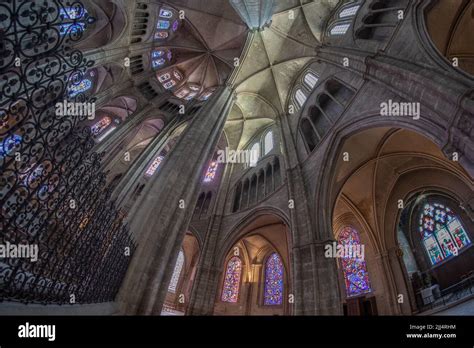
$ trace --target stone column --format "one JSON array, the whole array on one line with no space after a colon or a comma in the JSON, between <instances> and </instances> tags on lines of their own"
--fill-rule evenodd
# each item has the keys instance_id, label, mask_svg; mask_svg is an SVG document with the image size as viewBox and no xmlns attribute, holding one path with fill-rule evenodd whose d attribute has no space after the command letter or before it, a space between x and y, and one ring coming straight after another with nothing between
<instances>
[{"instance_id":1,"label":"stone column","mask_svg":"<svg viewBox=\"0 0 474 348\"><path fill-rule=\"evenodd\" d=\"M229 193L231 189L229 181L232 173L234 164L226 164L220 184L216 201L213 213L209 222L198 265L188 308L187 315L212 315L214 311L215 300L219 294L219 279L224 267L216 258L218 252L217 247L220 235L222 220L225 210L227 198L231 196Z\"/></svg>"},{"instance_id":2,"label":"stone column","mask_svg":"<svg viewBox=\"0 0 474 348\"><path fill-rule=\"evenodd\" d=\"M190 303L186 315L213 315L215 302L218 295L219 281L219 276L223 269L211 266L201 265L198 270L199 274L199 278L196 278L191 295Z\"/></svg>"},{"instance_id":3,"label":"stone column","mask_svg":"<svg viewBox=\"0 0 474 348\"><path fill-rule=\"evenodd\" d=\"M134 210L136 214L130 215L129 225L132 232L140 237L137 241L138 245L117 298L123 314L159 314L166 295L175 262L196 203L204 168L210 159L221 134L232 102L232 90L228 87L223 87L217 93L194 117L177 142L174 148L163 162L146 192L135 204Z\"/></svg>"},{"instance_id":4,"label":"stone column","mask_svg":"<svg viewBox=\"0 0 474 348\"><path fill-rule=\"evenodd\" d=\"M289 198L294 201L294 209L289 209L290 215L290 228L292 236L291 260L293 265L294 315L333 315L342 314L341 297L338 284L338 274L335 258L326 258L324 252L325 245L333 242L332 226L323 229L321 223L323 212L318 216L312 216L311 204L315 204L308 194L302 170L291 131L288 122L288 115L282 115L280 123L283 146L286 156Z\"/></svg>"},{"instance_id":5,"label":"stone column","mask_svg":"<svg viewBox=\"0 0 474 348\"><path fill-rule=\"evenodd\" d=\"M178 125L178 120L174 119L158 134L132 164L115 189L113 196L117 198L117 204L122 206L130 198L130 194L138 181L143 175L146 168L150 163L159 153L165 145L169 137Z\"/></svg>"},{"instance_id":6,"label":"stone column","mask_svg":"<svg viewBox=\"0 0 474 348\"><path fill-rule=\"evenodd\" d=\"M118 127L115 131L100 142L95 145L94 151L100 153L104 152L108 152L111 158L110 153L114 151L124 140L124 139L129 137L130 134L144 119L152 110L151 106L146 107L134 116L128 119ZM105 161L102 162L105 164Z\"/></svg>"},{"instance_id":7,"label":"stone column","mask_svg":"<svg viewBox=\"0 0 474 348\"><path fill-rule=\"evenodd\" d=\"M397 290L397 281L396 281L392 266L393 263L398 263L398 257L396 254L396 248L393 248L388 251L383 251L375 255L375 263L378 269L378 273L382 275L381 280L383 284L383 294L382 292L377 296L378 308L379 314L386 315L398 315L402 314L402 307L397 301L400 290ZM403 293L405 300L409 294Z\"/></svg>"}]
</instances>

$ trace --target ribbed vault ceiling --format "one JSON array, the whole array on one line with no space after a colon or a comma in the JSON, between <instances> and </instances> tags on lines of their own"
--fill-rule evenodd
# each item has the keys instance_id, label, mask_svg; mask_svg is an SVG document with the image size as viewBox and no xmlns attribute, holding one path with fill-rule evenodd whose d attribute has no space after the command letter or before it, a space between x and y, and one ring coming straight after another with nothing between
<instances>
[{"instance_id":1,"label":"ribbed vault ceiling","mask_svg":"<svg viewBox=\"0 0 474 348\"><path fill-rule=\"evenodd\" d=\"M225 128L225 134L230 148L244 148L256 134L275 121L278 116L284 113L289 95L295 79L304 67L315 55L315 51L320 42L326 21L339 0L276 0L270 27L248 34L248 28L228 1L218 0L197 1L193 0L168 0L165 4L177 10L184 10L185 18L178 32L159 47L171 49L175 58L172 66L166 66L157 73L175 67L184 73L185 79L181 84L192 83L202 85L203 89L223 85L232 73L230 81L236 89L237 98L228 118ZM234 59L241 57L238 68L234 70Z\"/></svg>"},{"instance_id":2,"label":"ribbed vault ceiling","mask_svg":"<svg viewBox=\"0 0 474 348\"><path fill-rule=\"evenodd\" d=\"M234 67L234 57L239 57L246 40L248 29L230 5L225 1L214 0L198 1L191 1L177 0L165 4L178 10L183 10L185 14L185 19L176 34L168 41L162 44L159 48L167 48L172 50L175 60L173 65L165 67L157 72L176 67L184 74L185 78L182 84L189 83L195 83L200 85L205 89L224 84Z\"/></svg>"},{"instance_id":3,"label":"ribbed vault ceiling","mask_svg":"<svg viewBox=\"0 0 474 348\"><path fill-rule=\"evenodd\" d=\"M229 116L225 129L226 135L230 146L234 148L243 148L259 132L274 121L278 115L283 113L286 107L288 96L295 80L303 67L315 56L315 50L319 43L325 23L332 10L337 4L339 0L302 1L289 0L285 1L277 1L270 27L253 33L247 46L243 60L234 76L233 81L237 94L237 100Z\"/></svg>"}]
</instances>

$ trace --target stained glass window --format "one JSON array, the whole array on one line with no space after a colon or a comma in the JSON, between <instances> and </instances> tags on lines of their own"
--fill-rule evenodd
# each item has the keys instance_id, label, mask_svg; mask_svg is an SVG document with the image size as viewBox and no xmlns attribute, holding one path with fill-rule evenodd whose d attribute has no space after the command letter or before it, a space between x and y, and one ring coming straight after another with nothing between
<instances>
[{"instance_id":1,"label":"stained glass window","mask_svg":"<svg viewBox=\"0 0 474 348\"><path fill-rule=\"evenodd\" d=\"M178 30L179 26L179 21L177 20L176 19L173 23L172 28L173 32L176 32Z\"/></svg>"},{"instance_id":2,"label":"stained glass window","mask_svg":"<svg viewBox=\"0 0 474 348\"><path fill-rule=\"evenodd\" d=\"M186 96L184 98L185 100L189 100L188 101L193 99L198 93L199 92L193 91L191 92Z\"/></svg>"},{"instance_id":3,"label":"stained glass window","mask_svg":"<svg viewBox=\"0 0 474 348\"><path fill-rule=\"evenodd\" d=\"M88 12L84 9L80 7L67 7L65 8L61 8L60 11L60 16L65 19L79 19L84 14Z\"/></svg>"},{"instance_id":4,"label":"stained glass window","mask_svg":"<svg viewBox=\"0 0 474 348\"><path fill-rule=\"evenodd\" d=\"M83 79L80 83L76 84L71 84L68 89L68 96L72 98L76 96L80 93L84 93L92 87L92 81L86 78L87 79Z\"/></svg>"},{"instance_id":5,"label":"stained glass window","mask_svg":"<svg viewBox=\"0 0 474 348\"><path fill-rule=\"evenodd\" d=\"M265 136L264 141L264 153L265 155L269 153L273 148L273 135L272 131L268 131Z\"/></svg>"},{"instance_id":6,"label":"stained glass window","mask_svg":"<svg viewBox=\"0 0 474 348\"><path fill-rule=\"evenodd\" d=\"M256 166L257 163L260 157L260 144L258 143L254 143L250 150L250 161L249 165L252 167Z\"/></svg>"},{"instance_id":7,"label":"stained glass window","mask_svg":"<svg viewBox=\"0 0 474 348\"><path fill-rule=\"evenodd\" d=\"M177 84L175 80L173 80L173 79L165 83L163 83L163 87L166 89L170 89L176 85Z\"/></svg>"},{"instance_id":8,"label":"stained glass window","mask_svg":"<svg viewBox=\"0 0 474 348\"><path fill-rule=\"evenodd\" d=\"M148 168L145 173L146 176L150 177L154 174L164 158L163 156L157 156L152 163Z\"/></svg>"},{"instance_id":9,"label":"stained glass window","mask_svg":"<svg viewBox=\"0 0 474 348\"><path fill-rule=\"evenodd\" d=\"M155 50L151 52L152 67L155 69L159 68L163 66L168 62L172 61L172 53L170 50L164 49L158 49L160 50Z\"/></svg>"},{"instance_id":10,"label":"stained glass window","mask_svg":"<svg viewBox=\"0 0 474 348\"><path fill-rule=\"evenodd\" d=\"M277 253L272 253L267 260L265 266L265 274L264 297L264 305L281 305L283 302L283 279L284 267L282 261L280 257Z\"/></svg>"},{"instance_id":11,"label":"stained glass window","mask_svg":"<svg viewBox=\"0 0 474 348\"><path fill-rule=\"evenodd\" d=\"M332 35L343 35L346 33L350 26L350 23L346 23L344 24L340 24L333 26L329 33Z\"/></svg>"},{"instance_id":12,"label":"stained glass window","mask_svg":"<svg viewBox=\"0 0 474 348\"><path fill-rule=\"evenodd\" d=\"M303 91L300 89L298 89L295 94L296 100L300 108L301 107L305 104L307 98Z\"/></svg>"},{"instance_id":13,"label":"stained glass window","mask_svg":"<svg viewBox=\"0 0 474 348\"><path fill-rule=\"evenodd\" d=\"M170 25L170 22L167 20L158 20L157 25L157 29L169 29Z\"/></svg>"},{"instance_id":14,"label":"stained glass window","mask_svg":"<svg viewBox=\"0 0 474 348\"><path fill-rule=\"evenodd\" d=\"M22 140L22 136L15 134L12 135L7 137L0 143L0 159L2 159L11 154L15 148L19 147L20 144Z\"/></svg>"},{"instance_id":15,"label":"stained glass window","mask_svg":"<svg viewBox=\"0 0 474 348\"><path fill-rule=\"evenodd\" d=\"M65 21L76 20L76 23L65 23L60 25L59 30L62 37L69 31L74 34L80 31L84 31L85 27L85 23L78 21L77 20L84 16L88 12L84 9L79 7L66 7L65 9L61 8L59 12L61 18Z\"/></svg>"},{"instance_id":16,"label":"stained glass window","mask_svg":"<svg viewBox=\"0 0 474 348\"><path fill-rule=\"evenodd\" d=\"M365 253L359 253L361 246L359 235L357 231L350 227L345 227L341 232L339 238L339 244L343 246L344 250L348 250L341 259L341 264L345 282L347 296L355 296L370 292L371 290L366 263L363 257L359 257Z\"/></svg>"},{"instance_id":17,"label":"stained glass window","mask_svg":"<svg viewBox=\"0 0 474 348\"><path fill-rule=\"evenodd\" d=\"M339 15L339 18L343 18L353 16L356 14L360 6L361 5L357 5L349 7L348 7L341 11Z\"/></svg>"},{"instance_id":18,"label":"stained glass window","mask_svg":"<svg viewBox=\"0 0 474 348\"><path fill-rule=\"evenodd\" d=\"M107 116L105 117L104 117L91 127L91 131L94 136L96 136L100 134L106 128L110 125L112 120L111 119L111 118Z\"/></svg>"},{"instance_id":19,"label":"stained glass window","mask_svg":"<svg viewBox=\"0 0 474 348\"><path fill-rule=\"evenodd\" d=\"M152 52L152 58L158 58L163 57L163 56L165 52L164 50L156 50Z\"/></svg>"},{"instance_id":20,"label":"stained glass window","mask_svg":"<svg viewBox=\"0 0 474 348\"><path fill-rule=\"evenodd\" d=\"M428 203L424 205L419 221L419 231L425 248L430 260L433 265L451 256L458 256L458 251L471 243L467 233L459 219L449 207L438 203Z\"/></svg>"},{"instance_id":21,"label":"stained glass window","mask_svg":"<svg viewBox=\"0 0 474 348\"><path fill-rule=\"evenodd\" d=\"M116 128L116 126L112 126L110 127L96 139L98 140L96 141L100 142L112 133Z\"/></svg>"},{"instance_id":22,"label":"stained glass window","mask_svg":"<svg viewBox=\"0 0 474 348\"><path fill-rule=\"evenodd\" d=\"M182 98L186 97L189 93L190 91L188 90L190 89L185 86L176 91L175 96L178 98Z\"/></svg>"},{"instance_id":23,"label":"stained glass window","mask_svg":"<svg viewBox=\"0 0 474 348\"><path fill-rule=\"evenodd\" d=\"M164 73L158 76L158 80L163 83L164 82L170 79L171 77L170 73Z\"/></svg>"},{"instance_id":24,"label":"stained glass window","mask_svg":"<svg viewBox=\"0 0 474 348\"><path fill-rule=\"evenodd\" d=\"M240 259L236 255L229 260L227 264L223 287L222 294L221 298L223 302L227 302L236 303L238 299L240 287L240 282L242 271L242 263Z\"/></svg>"},{"instance_id":25,"label":"stained glass window","mask_svg":"<svg viewBox=\"0 0 474 348\"><path fill-rule=\"evenodd\" d=\"M173 76L179 81L181 81L183 78L183 74L176 69L174 69L173 72Z\"/></svg>"},{"instance_id":26,"label":"stained glass window","mask_svg":"<svg viewBox=\"0 0 474 348\"><path fill-rule=\"evenodd\" d=\"M159 16L163 18L171 18L172 16L173 15L171 10L165 9L160 9Z\"/></svg>"},{"instance_id":27,"label":"stained glass window","mask_svg":"<svg viewBox=\"0 0 474 348\"><path fill-rule=\"evenodd\" d=\"M309 72L305 75L304 79L304 83L311 89L313 89L316 85L318 81L318 77L313 74L314 73Z\"/></svg>"},{"instance_id":28,"label":"stained glass window","mask_svg":"<svg viewBox=\"0 0 474 348\"><path fill-rule=\"evenodd\" d=\"M168 38L168 32L164 31L159 31L154 34L154 39L164 39Z\"/></svg>"},{"instance_id":29,"label":"stained glass window","mask_svg":"<svg viewBox=\"0 0 474 348\"><path fill-rule=\"evenodd\" d=\"M180 250L174 269L170 283L168 289L169 292L174 293L176 292L176 288L178 284L179 278L183 267L184 261L184 254L182 250Z\"/></svg>"},{"instance_id":30,"label":"stained glass window","mask_svg":"<svg viewBox=\"0 0 474 348\"><path fill-rule=\"evenodd\" d=\"M215 90L214 88L213 88L205 90L200 96L199 99L201 101L205 101L209 99L212 95Z\"/></svg>"},{"instance_id":31,"label":"stained glass window","mask_svg":"<svg viewBox=\"0 0 474 348\"><path fill-rule=\"evenodd\" d=\"M156 59L152 61L152 66L154 69L158 68L162 66L166 63L166 60L163 58L158 58L160 59Z\"/></svg>"},{"instance_id":32,"label":"stained glass window","mask_svg":"<svg viewBox=\"0 0 474 348\"><path fill-rule=\"evenodd\" d=\"M218 164L217 162L211 162L210 166L209 166L204 178L204 182L211 182L215 177L217 172Z\"/></svg>"}]
</instances>

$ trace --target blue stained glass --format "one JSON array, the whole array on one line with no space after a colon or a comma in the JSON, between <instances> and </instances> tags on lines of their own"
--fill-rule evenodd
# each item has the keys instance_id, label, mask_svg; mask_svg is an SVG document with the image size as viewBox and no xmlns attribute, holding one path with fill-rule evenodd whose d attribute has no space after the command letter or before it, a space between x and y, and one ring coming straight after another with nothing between
<instances>
[{"instance_id":1,"label":"blue stained glass","mask_svg":"<svg viewBox=\"0 0 474 348\"><path fill-rule=\"evenodd\" d=\"M284 267L281 259L277 253L272 253L269 257L266 262L265 269L265 276L264 299L264 305L281 305L283 302L283 285Z\"/></svg>"},{"instance_id":2,"label":"blue stained glass","mask_svg":"<svg viewBox=\"0 0 474 348\"><path fill-rule=\"evenodd\" d=\"M437 221L442 222L440 223L445 223L446 221L447 213L443 210L436 210L435 219Z\"/></svg>"},{"instance_id":3,"label":"blue stained glass","mask_svg":"<svg viewBox=\"0 0 474 348\"><path fill-rule=\"evenodd\" d=\"M60 10L60 16L61 16L65 19L72 19L72 20L81 18L83 15L87 13L88 12L84 9L80 7L67 7L63 9L62 7Z\"/></svg>"},{"instance_id":4,"label":"blue stained glass","mask_svg":"<svg viewBox=\"0 0 474 348\"><path fill-rule=\"evenodd\" d=\"M429 258L433 265L442 261L447 258L458 255L459 250L471 244L470 240L463 225L450 208L438 203L428 203L424 205L419 221L419 229L422 241Z\"/></svg>"},{"instance_id":5,"label":"blue stained glass","mask_svg":"<svg viewBox=\"0 0 474 348\"><path fill-rule=\"evenodd\" d=\"M169 29L170 25L170 22L166 20L159 20L157 24L157 29Z\"/></svg>"},{"instance_id":6,"label":"blue stained glass","mask_svg":"<svg viewBox=\"0 0 474 348\"><path fill-rule=\"evenodd\" d=\"M159 58L161 59L153 60L152 63L153 68L157 68L163 66L165 63L166 62L164 58Z\"/></svg>"},{"instance_id":7,"label":"blue stained glass","mask_svg":"<svg viewBox=\"0 0 474 348\"><path fill-rule=\"evenodd\" d=\"M21 144L22 138L20 135L14 134L13 135L6 137L0 144L0 159L2 159L11 154L16 147Z\"/></svg>"},{"instance_id":8,"label":"blue stained glass","mask_svg":"<svg viewBox=\"0 0 474 348\"><path fill-rule=\"evenodd\" d=\"M172 16L172 11L170 10L164 9L160 9L159 16L163 18L171 18Z\"/></svg>"},{"instance_id":9,"label":"blue stained glass","mask_svg":"<svg viewBox=\"0 0 474 348\"><path fill-rule=\"evenodd\" d=\"M159 58L163 56L164 55L164 51L162 50L155 50L157 51L153 51L152 54L152 58Z\"/></svg>"},{"instance_id":10,"label":"blue stained glass","mask_svg":"<svg viewBox=\"0 0 474 348\"><path fill-rule=\"evenodd\" d=\"M341 259L341 264L343 271L347 296L355 296L366 293L371 291L369 276L365 260L353 254L349 255L345 255ZM360 247L360 240L358 232L354 229L350 227L346 227L341 232L339 239L339 244L353 251Z\"/></svg>"},{"instance_id":11,"label":"blue stained glass","mask_svg":"<svg viewBox=\"0 0 474 348\"><path fill-rule=\"evenodd\" d=\"M61 24L60 27L60 32L61 36L64 36L69 30L73 35L85 30L85 23L72 23L68 24Z\"/></svg>"},{"instance_id":12,"label":"blue stained glass","mask_svg":"<svg viewBox=\"0 0 474 348\"><path fill-rule=\"evenodd\" d=\"M79 93L83 93L88 90L92 87L92 83L91 80L87 79L83 79L79 84L71 84L69 88L68 89L69 93L69 97L74 97L78 95Z\"/></svg>"},{"instance_id":13,"label":"blue stained glass","mask_svg":"<svg viewBox=\"0 0 474 348\"><path fill-rule=\"evenodd\" d=\"M65 23L60 25L59 30L61 36L64 36L69 30L73 35L79 32L83 32L85 29L85 23L83 22L77 21L87 14L86 10L79 7L66 7L65 9L61 8L59 14L60 12L60 17L63 21L74 20L77 22L73 23Z\"/></svg>"}]
</instances>

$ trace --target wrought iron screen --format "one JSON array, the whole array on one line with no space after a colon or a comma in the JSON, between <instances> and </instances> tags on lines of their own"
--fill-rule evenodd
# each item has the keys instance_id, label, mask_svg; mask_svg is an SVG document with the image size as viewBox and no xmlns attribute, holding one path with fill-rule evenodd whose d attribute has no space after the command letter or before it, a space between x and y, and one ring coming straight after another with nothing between
<instances>
[{"instance_id":1,"label":"wrought iron screen","mask_svg":"<svg viewBox=\"0 0 474 348\"><path fill-rule=\"evenodd\" d=\"M42 0L1 0L0 5L0 199L0 269L0 300L42 303L93 303L113 300L119 289L135 247L122 215L111 200L104 173L100 172L100 156L91 151L94 144L90 128L84 126L85 116L59 116L56 105L64 101L77 103L94 102L83 92L70 98L69 88L80 83L87 69L93 65L74 46L94 23L80 1ZM38 250L37 259L20 257L20 249L33 251Z\"/></svg>"}]
</instances>

